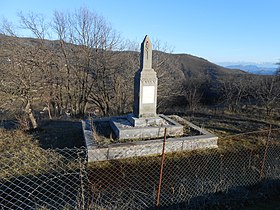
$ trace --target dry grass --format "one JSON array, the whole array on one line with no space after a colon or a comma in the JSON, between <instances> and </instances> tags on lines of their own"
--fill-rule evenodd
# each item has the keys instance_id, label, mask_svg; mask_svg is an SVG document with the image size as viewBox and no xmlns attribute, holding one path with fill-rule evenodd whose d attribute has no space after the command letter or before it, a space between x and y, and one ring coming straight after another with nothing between
<instances>
[{"instance_id":1,"label":"dry grass","mask_svg":"<svg viewBox=\"0 0 280 210\"><path fill-rule=\"evenodd\" d=\"M272 125L272 134L270 140L276 145L279 141L280 127L279 122L276 121L266 120L262 118L255 118L240 114L229 113L219 114L213 114L205 112L201 112L199 113L195 113L192 117L185 117L195 124L211 132L219 137L218 144L220 149L224 150L241 149L239 148L255 149L261 146L265 145L267 138L270 125Z\"/></svg>"},{"instance_id":2,"label":"dry grass","mask_svg":"<svg viewBox=\"0 0 280 210\"><path fill-rule=\"evenodd\" d=\"M28 134L20 129L10 130L0 129L0 178L9 178L24 175L32 175L68 169L71 170L79 167L76 161L77 157L75 149L80 148L83 144L82 130L80 121L47 120L43 122L41 128Z\"/></svg>"},{"instance_id":3,"label":"dry grass","mask_svg":"<svg viewBox=\"0 0 280 210\"><path fill-rule=\"evenodd\" d=\"M55 165L60 161L62 157L58 153L49 150L47 151L39 147L38 141L33 138L22 131L18 130L8 131L0 128L0 164L1 168L0 173L0 178L5 178L14 177L27 174L38 174L56 168Z\"/></svg>"}]
</instances>

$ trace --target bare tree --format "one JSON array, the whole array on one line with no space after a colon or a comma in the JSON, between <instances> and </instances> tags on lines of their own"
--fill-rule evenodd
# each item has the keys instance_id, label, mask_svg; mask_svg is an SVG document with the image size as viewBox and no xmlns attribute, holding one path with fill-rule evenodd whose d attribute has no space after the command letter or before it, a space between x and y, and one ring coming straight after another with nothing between
<instances>
[{"instance_id":1,"label":"bare tree","mask_svg":"<svg viewBox=\"0 0 280 210\"><path fill-rule=\"evenodd\" d=\"M205 80L204 82L203 78L187 78L184 84L184 94L190 111L193 112L198 109L201 102L201 100L203 96L203 87Z\"/></svg>"},{"instance_id":2,"label":"bare tree","mask_svg":"<svg viewBox=\"0 0 280 210\"><path fill-rule=\"evenodd\" d=\"M118 66L114 75L113 81L114 87L114 92L115 94L113 107L115 107L115 114L122 114L133 111L132 110L134 97L133 99L133 88L134 74L139 67L139 54L140 53L136 52L126 51L128 52L123 52L118 55Z\"/></svg>"},{"instance_id":3,"label":"bare tree","mask_svg":"<svg viewBox=\"0 0 280 210\"><path fill-rule=\"evenodd\" d=\"M30 36L36 38L38 38L41 42L42 43L45 39L47 35L47 31L48 29L49 23L47 23L43 15L41 14L34 13L32 12L25 14L23 12L19 12L18 15L20 19L20 27L30 32L31 32Z\"/></svg>"},{"instance_id":4,"label":"bare tree","mask_svg":"<svg viewBox=\"0 0 280 210\"><path fill-rule=\"evenodd\" d=\"M13 23L9 21L5 18L2 18L1 26L0 31L3 34L8 36L12 36L16 37L17 36L16 33L17 35L16 31L16 27Z\"/></svg>"},{"instance_id":5,"label":"bare tree","mask_svg":"<svg viewBox=\"0 0 280 210\"><path fill-rule=\"evenodd\" d=\"M271 116L272 111L279 106L280 92L280 86L277 77L273 76L268 76L264 77L259 77L259 78L255 85L255 95L254 95L257 101L259 102L260 106L264 106L266 111L266 114L267 116Z\"/></svg>"},{"instance_id":6,"label":"bare tree","mask_svg":"<svg viewBox=\"0 0 280 210\"><path fill-rule=\"evenodd\" d=\"M239 77L229 77L225 80L220 81L222 94L222 100L224 104L228 106L228 110L231 111L236 112L240 111L243 99L247 99L250 93L250 88L252 84L253 78L250 76L245 76L243 75Z\"/></svg>"},{"instance_id":7,"label":"bare tree","mask_svg":"<svg viewBox=\"0 0 280 210\"><path fill-rule=\"evenodd\" d=\"M60 46L59 51L62 55L64 65L60 66L60 67L65 74L65 82L64 87L66 94L65 99L66 97L65 105L68 110L70 108L73 113L77 115L84 115L86 112L90 101L102 111L103 115L108 115L110 111L112 98L114 94L113 78L116 71L117 52L115 50L119 49L120 40L119 35L103 18L85 8L83 8L73 13L65 14L57 12L54 13L54 23L53 27L60 41Z\"/></svg>"},{"instance_id":8,"label":"bare tree","mask_svg":"<svg viewBox=\"0 0 280 210\"><path fill-rule=\"evenodd\" d=\"M39 105L43 98L48 98L49 101L53 91L53 78L55 78L55 72L52 67L56 65L55 57L54 55L47 45L46 37L47 35L48 25L42 15L32 13L24 14L20 11L19 15L20 19L20 27L31 32L30 36L37 39L28 38L26 39L20 39L16 37L7 37L6 48L7 50L1 56L8 60L1 72L3 75L1 85L3 91L12 95L15 100L16 101L20 100L24 108L23 109L30 119L33 128L37 128L38 124L34 112L34 102ZM51 117L50 112L49 115Z\"/></svg>"},{"instance_id":9,"label":"bare tree","mask_svg":"<svg viewBox=\"0 0 280 210\"><path fill-rule=\"evenodd\" d=\"M8 62L1 68L1 92L3 92L10 95L11 99L14 103L11 105L15 105L23 110L29 117L33 128L37 128L37 122L33 112L32 105L41 86L41 78L40 74L36 74L37 67L34 60L34 55L30 47L26 48L18 47L20 45L16 39L9 38L6 43L10 49L14 49L12 52L3 54L1 58L6 58Z\"/></svg>"},{"instance_id":10,"label":"bare tree","mask_svg":"<svg viewBox=\"0 0 280 210\"><path fill-rule=\"evenodd\" d=\"M33 115L34 128L36 119L34 112L34 106L39 109L47 107L49 118L62 115L64 111L68 110L75 115L84 115L90 106L101 110L103 115L120 114L131 111L134 72L139 68L139 53L123 50L136 45L123 43L119 35L104 18L85 8L82 8L74 12L66 13L55 11L51 26L41 14L29 13L25 14L19 13L21 29L28 31L33 39L27 38L23 40L9 38L9 49L14 49L9 52L1 52L3 58L8 65L0 72L3 74L2 85L6 93L22 99L27 114ZM169 48L155 40L153 59L154 63L153 67L157 72L159 80L159 106L163 105L167 99L179 92L180 88L174 84L181 84L182 77L175 78L172 74L176 70L171 68L169 58ZM4 21L3 26L5 33L15 36L14 28L8 21ZM58 41L47 41L48 34L55 34ZM8 88L11 83L15 84ZM21 78L21 83L17 82Z\"/></svg>"},{"instance_id":11,"label":"bare tree","mask_svg":"<svg viewBox=\"0 0 280 210\"><path fill-rule=\"evenodd\" d=\"M174 66L173 62L175 61L171 59L173 49L165 43L163 43L159 40L153 40L153 69L156 71L158 79L158 99L157 106L162 109L167 108L170 103L171 100L174 100L174 97L176 97L182 93L183 83L183 77L177 77L176 69L173 68Z\"/></svg>"},{"instance_id":12,"label":"bare tree","mask_svg":"<svg viewBox=\"0 0 280 210\"><path fill-rule=\"evenodd\" d=\"M21 12L17 15L19 15L21 22L20 27L30 32L32 37L36 38L36 42L34 42L33 47L33 51L31 52L37 53L34 59L34 65L36 66L37 72L35 73L44 75L42 79L41 78L41 83L44 88L41 87L41 91L37 93L41 95L41 101L47 105L49 118L52 118L52 111L55 113L57 106L54 105L54 101L56 101L57 97L56 95L58 84L57 80L58 76L58 58L52 48L52 42L45 39L48 38L49 23L45 19L43 15L31 12L26 14ZM51 109L51 104L53 105L53 109Z\"/></svg>"}]
</instances>

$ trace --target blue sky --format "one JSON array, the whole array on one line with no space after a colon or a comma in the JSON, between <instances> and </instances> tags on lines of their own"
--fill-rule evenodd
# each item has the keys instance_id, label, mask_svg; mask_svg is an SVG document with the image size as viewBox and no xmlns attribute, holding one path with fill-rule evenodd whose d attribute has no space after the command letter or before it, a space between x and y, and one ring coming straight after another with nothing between
<instances>
[{"instance_id":1,"label":"blue sky","mask_svg":"<svg viewBox=\"0 0 280 210\"><path fill-rule=\"evenodd\" d=\"M243 61L260 63L265 62L279 62L280 58L280 0L7 0L1 2L0 15L11 21L17 21L17 13L20 11L27 12L31 11L43 14L47 17L51 17L54 10L65 11L73 11L82 7L87 7L106 18L116 30L120 32L123 37L140 43L147 33L152 40L157 39L173 48L173 53L186 53L201 57L216 63L225 62L239 62Z\"/></svg>"}]
</instances>

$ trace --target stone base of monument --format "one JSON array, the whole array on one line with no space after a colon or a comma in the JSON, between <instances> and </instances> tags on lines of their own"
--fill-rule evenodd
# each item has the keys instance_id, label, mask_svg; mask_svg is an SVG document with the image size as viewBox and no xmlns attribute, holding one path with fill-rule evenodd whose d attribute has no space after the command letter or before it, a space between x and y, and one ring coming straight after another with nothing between
<instances>
[{"instance_id":1,"label":"stone base of monument","mask_svg":"<svg viewBox=\"0 0 280 210\"><path fill-rule=\"evenodd\" d=\"M157 117L147 118L137 118L132 115L120 117L112 117L110 123L112 128L118 139L144 139L159 138L164 136L164 131L167 127L167 136L183 136L183 125L181 125L175 121L168 117L163 115L158 115Z\"/></svg>"},{"instance_id":2,"label":"stone base of monument","mask_svg":"<svg viewBox=\"0 0 280 210\"><path fill-rule=\"evenodd\" d=\"M134 116L134 114L130 114L125 118L133 125L131 126L138 127L144 127L156 125L157 126L163 126L168 124L168 121L166 121L166 117L162 116L164 115L159 115L155 117L143 118L139 118Z\"/></svg>"},{"instance_id":3,"label":"stone base of monument","mask_svg":"<svg viewBox=\"0 0 280 210\"><path fill-rule=\"evenodd\" d=\"M156 137L158 136L162 136L164 131L164 127L155 127L151 126L147 128L140 127L136 129L131 127L131 122L125 117L114 117L112 118L105 118L93 120L93 124L100 124L102 128L107 126L107 129L111 129L115 132L120 132L119 136L128 135L132 139L135 135L139 136L143 135L143 131L148 137L145 139L135 140L120 140L115 139L113 144L101 145L97 142L93 134L90 120L83 121L83 131L86 145L88 152L88 162L97 161L101 161L115 159L119 159L151 155L158 155L162 153L163 137ZM217 143L218 137L199 127L177 116L172 116L172 119L163 115L158 116L166 121L169 125L165 125L170 131L169 135L166 140L165 152L178 152L192 150L202 149L217 148ZM191 135L176 135L182 132L180 123L185 125L191 131ZM169 128L175 126L173 130ZM125 143L115 143L119 141Z\"/></svg>"}]
</instances>

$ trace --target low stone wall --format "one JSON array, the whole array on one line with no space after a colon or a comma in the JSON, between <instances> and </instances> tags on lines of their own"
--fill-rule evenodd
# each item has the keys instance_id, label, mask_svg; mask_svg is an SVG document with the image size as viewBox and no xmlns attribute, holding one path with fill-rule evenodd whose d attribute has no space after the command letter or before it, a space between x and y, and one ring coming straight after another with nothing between
<instances>
[{"instance_id":1,"label":"low stone wall","mask_svg":"<svg viewBox=\"0 0 280 210\"><path fill-rule=\"evenodd\" d=\"M138 141L126 143L111 144L106 147L99 147L93 137L92 132L87 124L90 122L88 121L83 121L83 128L85 140L88 151L88 162L97 161L101 161L115 159L120 159L140 156L161 154L162 150L163 143L163 139L144 141ZM201 133L201 135L184 137L172 138L167 138L166 143L165 152L176 152L190 150L212 148L217 148L217 142L218 138L212 134L185 120L176 116L177 120L183 121L188 124L191 128L196 130Z\"/></svg>"}]
</instances>

